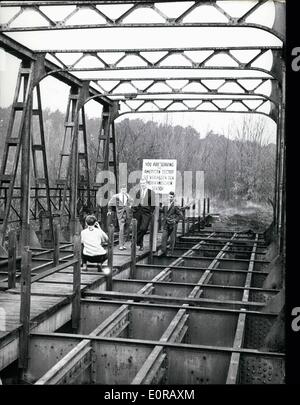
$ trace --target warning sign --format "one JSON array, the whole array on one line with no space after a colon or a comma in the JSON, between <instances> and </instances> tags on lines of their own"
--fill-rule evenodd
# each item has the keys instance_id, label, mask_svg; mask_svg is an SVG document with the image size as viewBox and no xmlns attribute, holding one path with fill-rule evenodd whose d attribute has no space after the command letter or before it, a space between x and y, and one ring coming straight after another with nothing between
<instances>
[{"instance_id":1,"label":"warning sign","mask_svg":"<svg viewBox=\"0 0 300 405\"><path fill-rule=\"evenodd\" d=\"M167 194L171 191L175 192L176 186L176 180L177 160L173 159L144 159L143 162L142 176L146 178L148 182L150 188L159 194Z\"/></svg>"}]
</instances>

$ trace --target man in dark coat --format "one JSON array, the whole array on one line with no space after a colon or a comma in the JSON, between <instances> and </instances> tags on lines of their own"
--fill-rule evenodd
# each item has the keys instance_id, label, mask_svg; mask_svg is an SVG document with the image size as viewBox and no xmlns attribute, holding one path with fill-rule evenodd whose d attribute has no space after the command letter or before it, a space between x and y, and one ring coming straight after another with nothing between
<instances>
[{"instance_id":1,"label":"man in dark coat","mask_svg":"<svg viewBox=\"0 0 300 405\"><path fill-rule=\"evenodd\" d=\"M171 191L169 194L169 202L168 206L163 207L164 215L164 221L162 239L162 245L161 249L164 256L167 251L167 246L168 240L170 237L170 243L171 251L173 251L175 243L176 237L176 232L177 224L181 218L183 220L183 215L180 208L176 205L175 200L175 194Z\"/></svg>"},{"instance_id":2,"label":"man in dark coat","mask_svg":"<svg viewBox=\"0 0 300 405\"><path fill-rule=\"evenodd\" d=\"M155 207L156 202L155 199L155 192L148 188L146 179L142 178L140 181L140 187L135 196L132 208L133 216L137 221L137 245L140 247L139 250L143 250L144 246L143 241L144 236L148 229Z\"/></svg>"}]
</instances>

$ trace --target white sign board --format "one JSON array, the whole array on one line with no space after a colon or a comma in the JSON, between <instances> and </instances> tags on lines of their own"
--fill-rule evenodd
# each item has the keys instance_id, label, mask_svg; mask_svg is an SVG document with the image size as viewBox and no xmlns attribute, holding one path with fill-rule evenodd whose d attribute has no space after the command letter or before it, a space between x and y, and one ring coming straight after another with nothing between
<instances>
[{"instance_id":1,"label":"white sign board","mask_svg":"<svg viewBox=\"0 0 300 405\"><path fill-rule=\"evenodd\" d=\"M171 191L175 192L176 188L176 181L177 159L143 159L143 163L142 176L147 179L150 188L159 194L167 194Z\"/></svg>"}]
</instances>

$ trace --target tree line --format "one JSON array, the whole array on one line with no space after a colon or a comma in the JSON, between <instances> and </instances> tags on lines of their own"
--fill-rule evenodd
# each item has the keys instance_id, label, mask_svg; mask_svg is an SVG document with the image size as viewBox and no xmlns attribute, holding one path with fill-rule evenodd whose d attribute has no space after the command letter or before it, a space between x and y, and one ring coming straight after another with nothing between
<instances>
[{"instance_id":1,"label":"tree line","mask_svg":"<svg viewBox=\"0 0 300 405\"><path fill-rule=\"evenodd\" d=\"M204 171L206 195L215 198L225 201L248 200L256 202L265 202L273 198L274 189L276 144L264 142L265 122L261 117L253 116L247 116L242 121L240 125L232 126L230 137L210 131L201 136L193 127L172 126L166 123L160 123L138 119L126 119L116 123L116 149L118 162L127 162L129 173L134 170L142 170L142 159L177 159L177 171ZM49 174L51 185L55 185L64 131L64 114L59 111L51 111L46 108L43 112L43 117ZM91 180L93 180L98 146L98 137L100 125L100 119L94 118L86 118ZM4 144L9 118L10 108L0 108L0 143ZM37 124L33 122L33 132L37 130Z\"/></svg>"}]
</instances>

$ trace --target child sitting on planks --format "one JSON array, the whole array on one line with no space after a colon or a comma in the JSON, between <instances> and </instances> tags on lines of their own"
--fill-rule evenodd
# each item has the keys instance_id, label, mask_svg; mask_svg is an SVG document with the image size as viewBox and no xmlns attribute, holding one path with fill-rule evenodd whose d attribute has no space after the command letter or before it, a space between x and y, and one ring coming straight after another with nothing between
<instances>
[{"instance_id":1,"label":"child sitting on planks","mask_svg":"<svg viewBox=\"0 0 300 405\"><path fill-rule=\"evenodd\" d=\"M93 263L97 263L98 271L101 271L103 262L108 258L107 253L102 244L108 241L108 237L106 233L102 230L94 215L88 215L85 221L87 228L81 231L82 255L82 262L83 270L87 271L87 261Z\"/></svg>"}]
</instances>

